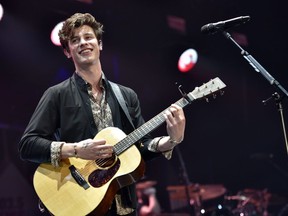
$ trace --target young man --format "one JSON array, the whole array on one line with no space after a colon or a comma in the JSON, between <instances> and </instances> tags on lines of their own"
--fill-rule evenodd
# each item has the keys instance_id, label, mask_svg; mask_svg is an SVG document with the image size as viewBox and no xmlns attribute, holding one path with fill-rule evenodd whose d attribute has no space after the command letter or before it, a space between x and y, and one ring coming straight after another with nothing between
<instances>
[{"instance_id":1,"label":"young man","mask_svg":"<svg viewBox=\"0 0 288 216\"><path fill-rule=\"evenodd\" d=\"M113 157L115 151L111 143L106 143L106 139L93 139L98 132L105 128L113 126L121 129L124 133L128 134L145 123L141 115L140 103L135 92L131 89L118 84L125 101L131 120L126 116L111 87L102 70L100 59L100 52L102 48L102 40L103 26L90 14L77 13L66 20L59 34L60 39L65 55L72 60L75 66L75 72L71 77L59 84L48 88L42 97L20 141L19 146L20 155L22 159L38 163L51 163L54 167L58 167L61 161L67 158L75 157L87 160L99 160ZM163 154L169 159L173 148L183 140L185 127L185 117L182 108L173 104L164 112L167 128L167 136L152 138L146 134L141 140L135 144L139 150L143 159L148 160ZM106 215L136 215L137 202L134 183L119 189Z\"/></svg>"}]
</instances>

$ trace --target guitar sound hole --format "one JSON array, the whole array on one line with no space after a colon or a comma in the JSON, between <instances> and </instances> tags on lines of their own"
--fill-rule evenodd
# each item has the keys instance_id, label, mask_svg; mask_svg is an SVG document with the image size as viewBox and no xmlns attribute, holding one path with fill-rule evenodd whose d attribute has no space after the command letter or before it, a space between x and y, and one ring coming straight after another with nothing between
<instances>
[{"instance_id":1,"label":"guitar sound hole","mask_svg":"<svg viewBox=\"0 0 288 216\"><path fill-rule=\"evenodd\" d=\"M96 159L95 162L97 166L101 169L105 169L109 168L109 167L114 165L114 162L115 164L117 159L114 155L113 157L106 159Z\"/></svg>"},{"instance_id":2,"label":"guitar sound hole","mask_svg":"<svg viewBox=\"0 0 288 216\"><path fill-rule=\"evenodd\" d=\"M116 161L111 159L106 161L105 162L104 164L102 159L101 165L102 169L98 169L94 171L89 175L88 180L91 186L92 185L94 187L100 187L109 181L116 173L119 169L120 165L120 160L117 159ZM100 159L97 161L95 161L99 167L98 162L99 164L101 160ZM108 167L110 168L107 168Z\"/></svg>"}]
</instances>

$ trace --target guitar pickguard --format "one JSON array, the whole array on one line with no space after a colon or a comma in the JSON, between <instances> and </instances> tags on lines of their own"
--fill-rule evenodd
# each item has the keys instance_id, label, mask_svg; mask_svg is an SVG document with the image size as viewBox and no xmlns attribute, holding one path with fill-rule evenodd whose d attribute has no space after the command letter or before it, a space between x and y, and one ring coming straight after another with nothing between
<instances>
[{"instance_id":1,"label":"guitar pickguard","mask_svg":"<svg viewBox=\"0 0 288 216\"><path fill-rule=\"evenodd\" d=\"M121 160L117 159L116 163L111 167L108 169L98 169L94 171L89 175L88 180L91 186L96 187L100 187L102 186L110 180L116 173L119 169L120 165L120 161Z\"/></svg>"}]
</instances>

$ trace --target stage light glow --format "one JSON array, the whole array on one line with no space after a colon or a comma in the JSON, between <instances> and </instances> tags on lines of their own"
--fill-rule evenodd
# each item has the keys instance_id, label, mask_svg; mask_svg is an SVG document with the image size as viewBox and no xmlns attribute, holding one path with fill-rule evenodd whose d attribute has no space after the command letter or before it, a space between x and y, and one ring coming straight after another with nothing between
<instances>
[{"instance_id":1,"label":"stage light glow","mask_svg":"<svg viewBox=\"0 0 288 216\"><path fill-rule=\"evenodd\" d=\"M50 38L53 44L57 46L61 46L60 40L58 35L59 31L62 27L64 22L61 22L59 23L55 26L51 32Z\"/></svg>"},{"instance_id":2,"label":"stage light glow","mask_svg":"<svg viewBox=\"0 0 288 216\"><path fill-rule=\"evenodd\" d=\"M0 21L2 19L4 12L3 6L0 4Z\"/></svg>"},{"instance_id":3,"label":"stage light glow","mask_svg":"<svg viewBox=\"0 0 288 216\"><path fill-rule=\"evenodd\" d=\"M198 57L197 51L191 48L189 49L188 49L182 53L178 61L178 69L182 72L184 73L190 71L195 65L197 63Z\"/></svg>"}]
</instances>

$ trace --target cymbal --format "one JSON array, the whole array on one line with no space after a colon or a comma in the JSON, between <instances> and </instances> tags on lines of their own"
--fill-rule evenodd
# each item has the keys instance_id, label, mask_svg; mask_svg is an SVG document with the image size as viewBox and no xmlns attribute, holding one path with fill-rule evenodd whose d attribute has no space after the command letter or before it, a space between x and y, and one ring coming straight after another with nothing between
<instances>
[{"instance_id":1,"label":"cymbal","mask_svg":"<svg viewBox=\"0 0 288 216\"><path fill-rule=\"evenodd\" d=\"M268 203L269 198L271 197L271 193L269 193L266 189L262 190L260 190L249 188L247 188L242 191L239 191L237 195L235 196L230 196L230 198L233 197L240 197L243 199L238 199L238 201L245 201L247 204L248 202L253 204L256 206L261 206L267 203Z\"/></svg>"},{"instance_id":2,"label":"cymbal","mask_svg":"<svg viewBox=\"0 0 288 216\"><path fill-rule=\"evenodd\" d=\"M157 184L157 181L141 181L143 182L138 182L136 185L136 189L141 190L141 189L145 189L153 186Z\"/></svg>"},{"instance_id":3,"label":"cymbal","mask_svg":"<svg viewBox=\"0 0 288 216\"><path fill-rule=\"evenodd\" d=\"M264 205L273 206L282 205L286 203L288 203L288 198L275 194L268 192L268 189L260 190L248 188L247 188L242 191L238 192L238 194L234 196L227 196L226 199L229 200L235 200L248 202L253 204L256 206L260 206Z\"/></svg>"},{"instance_id":4,"label":"cymbal","mask_svg":"<svg viewBox=\"0 0 288 216\"><path fill-rule=\"evenodd\" d=\"M207 185L191 184L193 185L189 185L189 196L192 198L201 198L202 201L206 201L212 199L220 197L225 194L227 190L226 189L223 185ZM186 199L185 185L179 185L177 186L168 186L167 189L169 192L171 200L172 199Z\"/></svg>"}]
</instances>

